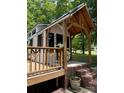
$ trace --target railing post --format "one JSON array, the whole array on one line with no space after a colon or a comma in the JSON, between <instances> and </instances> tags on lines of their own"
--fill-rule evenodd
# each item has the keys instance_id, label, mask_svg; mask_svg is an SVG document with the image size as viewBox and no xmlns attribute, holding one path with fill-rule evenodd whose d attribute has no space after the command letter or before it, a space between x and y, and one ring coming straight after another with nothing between
<instances>
[{"instance_id":1,"label":"railing post","mask_svg":"<svg viewBox=\"0 0 124 93\"><path fill-rule=\"evenodd\" d=\"M30 58L30 64L29 62L30 68L30 72L32 72L32 48L31 50L30 53L31 51Z\"/></svg>"}]
</instances>

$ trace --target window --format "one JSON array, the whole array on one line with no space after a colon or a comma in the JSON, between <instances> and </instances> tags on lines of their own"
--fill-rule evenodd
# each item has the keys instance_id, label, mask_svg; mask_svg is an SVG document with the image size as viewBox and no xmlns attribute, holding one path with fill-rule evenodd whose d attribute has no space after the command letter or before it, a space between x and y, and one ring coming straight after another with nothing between
<instances>
[{"instance_id":1,"label":"window","mask_svg":"<svg viewBox=\"0 0 124 93\"><path fill-rule=\"evenodd\" d=\"M63 44L63 35L57 34L56 35L56 44L60 43Z\"/></svg>"},{"instance_id":2,"label":"window","mask_svg":"<svg viewBox=\"0 0 124 93\"><path fill-rule=\"evenodd\" d=\"M37 45L38 44L37 46L43 46L43 38L41 33L40 35L38 35L37 43L38 41Z\"/></svg>"},{"instance_id":3,"label":"window","mask_svg":"<svg viewBox=\"0 0 124 93\"><path fill-rule=\"evenodd\" d=\"M48 39L49 43L49 47L54 47L54 33L49 33L49 38Z\"/></svg>"},{"instance_id":4,"label":"window","mask_svg":"<svg viewBox=\"0 0 124 93\"><path fill-rule=\"evenodd\" d=\"M36 30L33 30L32 33L33 36L36 32Z\"/></svg>"},{"instance_id":5,"label":"window","mask_svg":"<svg viewBox=\"0 0 124 93\"><path fill-rule=\"evenodd\" d=\"M33 44L33 39L31 39L30 42L29 46L32 46Z\"/></svg>"}]
</instances>

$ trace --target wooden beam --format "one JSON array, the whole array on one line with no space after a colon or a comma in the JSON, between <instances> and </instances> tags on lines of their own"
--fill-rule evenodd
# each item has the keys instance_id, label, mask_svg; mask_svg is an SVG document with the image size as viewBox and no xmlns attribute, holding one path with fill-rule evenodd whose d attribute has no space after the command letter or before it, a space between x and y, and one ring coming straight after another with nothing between
<instances>
[{"instance_id":1,"label":"wooden beam","mask_svg":"<svg viewBox=\"0 0 124 93\"><path fill-rule=\"evenodd\" d=\"M77 27L82 29L88 38L88 34L89 34L87 29L82 25L82 26L74 22L71 22L73 26Z\"/></svg>"},{"instance_id":2,"label":"wooden beam","mask_svg":"<svg viewBox=\"0 0 124 93\"><path fill-rule=\"evenodd\" d=\"M64 68L67 68L67 26L64 20L63 22L63 38L64 50Z\"/></svg>"},{"instance_id":3,"label":"wooden beam","mask_svg":"<svg viewBox=\"0 0 124 93\"><path fill-rule=\"evenodd\" d=\"M82 26L74 22L70 22L72 25L78 28L80 28L84 30L85 30L85 28L82 24Z\"/></svg>"},{"instance_id":4,"label":"wooden beam","mask_svg":"<svg viewBox=\"0 0 124 93\"><path fill-rule=\"evenodd\" d=\"M65 21L67 20L63 21L63 37L64 51L64 63L65 77L65 83L64 81L65 85L66 86L64 86L66 90L67 86L67 30L68 32L66 22Z\"/></svg>"},{"instance_id":5,"label":"wooden beam","mask_svg":"<svg viewBox=\"0 0 124 93\"><path fill-rule=\"evenodd\" d=\"M70 24L67 28L68 31L72 26L72 24Z\"/></svg>"},{"instance_id":6,"label":"wooden beam","mask_svg":"<svg viewBox=\"0 0 124 93\"><path fill-rule=\"evenodd\" d=\"M49 80L59 77L64 75L64 70L57 70L59 71L55 71L48 73L44 74L35 76L27 79L27 86L29 86L43 82Z\"/></svg>"},{"instance_id":7,"label":"wooden beam","mask_svg":"<svg viewBox=\"0 0 124 93\"><path fill-rule=\"evenodd\" d=\"M82 13L84 17L84 18L86 21L89 28L93 29L94 27L92 19L90 15L86 6L83 8L82 9Z\"/></svg>"}]
</instances>

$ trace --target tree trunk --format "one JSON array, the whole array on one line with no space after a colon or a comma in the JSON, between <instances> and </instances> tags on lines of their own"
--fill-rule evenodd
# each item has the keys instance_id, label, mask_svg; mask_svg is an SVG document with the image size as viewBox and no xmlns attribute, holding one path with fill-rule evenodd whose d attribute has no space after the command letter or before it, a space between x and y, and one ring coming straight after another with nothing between
<instances>
[{"instance_id":1,"label":"tree trunk","mask_svg":"<svg viewBox=\"0 0 124 93\"><path fill-rule=\"evenodd\" d=\"M92 62L91 51L91 33L89 33L88 40L88 47L89 59L89 64L93 63Z\"/></svg>"},{"instance_id":2,"label":"tree trunk","mask_svg":"<svg viewBox=\"0 0 124 93\"><path fill-rule=\"evenodd\" d=\"M82 36L83 38L82 49L84 55L85 53L85 48L84 39L84 35Z\"/></svg>"},{"instance_id":3,"label":"tree trunk","mask_svg":"<svg viewBox=\"0 0 124 93\"><path fill-rule=\"evenodd\" d=\"M84 40L84 36L81 32L82 42L82 49L84 55L85 53L85 45Z\"/></svg>"}]
</instances>

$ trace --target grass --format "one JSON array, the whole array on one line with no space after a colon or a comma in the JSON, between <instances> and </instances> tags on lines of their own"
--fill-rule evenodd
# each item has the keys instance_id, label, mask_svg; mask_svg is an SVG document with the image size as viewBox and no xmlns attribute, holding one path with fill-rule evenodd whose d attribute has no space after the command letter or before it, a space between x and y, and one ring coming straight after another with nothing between
<instances>
[{"instance_id":1,"label":"grass","mask_svg":"<svg viewBox=\"0 0 124 93\"><path fill-rule=\"evenodd\" d=\"M72 55L72 60L76 61L83 62L87 63L88 61L88 55L86 54L74 53ZM93 55L92 56L92 62L91 66L93 67L97 66L97 55L95 54Z\"/></svg>"}]
</instances>

